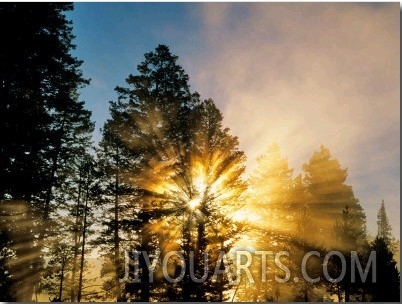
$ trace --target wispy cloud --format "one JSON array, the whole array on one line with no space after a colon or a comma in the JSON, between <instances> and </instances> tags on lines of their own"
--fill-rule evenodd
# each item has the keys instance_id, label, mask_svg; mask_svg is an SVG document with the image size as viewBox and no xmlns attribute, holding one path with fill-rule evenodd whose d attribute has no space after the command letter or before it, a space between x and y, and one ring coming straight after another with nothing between
<instances>
[{"instance_id":1,"label":"wispy cloud","mask_svg":"<svg viewBox=\"0 0 402 304\"><path fill-rule=\"evenodd\" d=\"M247 153L251 168L257 155L261 154L272 141L278 142L293 167L299 168L323 142L349 171L351 184L367 212L371 232L375 231L375 215L382 197L386 202L395 234L399 236L399 217L400 191L399 186L400 146L400 84L399 7L398 3L379 5L352 3L253 3L208 3L203 5L199 16L201 24L201 36L204 42L204 51L187 61L193 82L202 95L214 98L224 114L225 122L240 139L241 146Z\"/></svg>"}]
</instances>

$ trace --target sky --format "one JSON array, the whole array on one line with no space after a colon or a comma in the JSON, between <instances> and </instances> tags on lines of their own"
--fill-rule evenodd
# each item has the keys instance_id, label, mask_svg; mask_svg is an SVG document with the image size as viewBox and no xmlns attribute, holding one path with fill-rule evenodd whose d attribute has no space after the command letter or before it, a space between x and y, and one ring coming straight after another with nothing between
<instances>
[{"instance_id":1,"label":"sky","mask_svg":"<svg viewBox=\"0 0 402 304\"><path fill-rule=\"evenodd\" d=\"M395 237L400 237L400 9L399 2L389 3L245 3L233 2L210 3L183 2L144 3L136 2L112 3L76 2L74 11L66 15L73 21L76 49L73 54L83 61L82 72L92 83L81 91L81 99L86 101L86 107L92 111L97 130L94 136L95 141L100 140L99 130L108 116L108 101L116 99L115 86L124 86L128 75L137 73L136 67L144 58L144 53L152 51L159 43L168 45L172 53L179 56L179 63L190 77L191 89L200 93L203 99L212 98L224 115L224 123L239 140L241 149L246 153L249 173L253 169L257 156L263 154L272 142L278 143L290 166L298 173L314 152L319 150L321 144L325 145L348 171L348 181L366 212L369 232L374 235L376 231L377 212L383 198Z\"/></svg>"}]
</instances>

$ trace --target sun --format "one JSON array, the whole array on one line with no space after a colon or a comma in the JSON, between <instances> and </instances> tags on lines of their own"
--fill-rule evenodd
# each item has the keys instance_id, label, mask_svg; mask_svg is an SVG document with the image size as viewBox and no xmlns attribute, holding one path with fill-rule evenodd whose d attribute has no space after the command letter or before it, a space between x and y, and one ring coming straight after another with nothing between
<instances>
[{"instance_id":1,"label":"sun","mask_svg":"<svg viewBox=\"0 0 402 304\"><path fill-rule=\"evenodd\" d=\"M188 203L189 207L193 210L197 208L201 203L202 199L202 196L206 193L204 193L207 187L206 183L205 182L205 177L202 175L198 176L194 179L194 183L193 185L195 193L195 196L190 199Z\"/></svg>"},{"instance_id":2,"label":"sun","mask_svg":"<svg viewBox=\"0 0 402 304\"><path fill-rule=\"evenodd\" d=\"M195 197L188 202L188 204L190 208L190 209L194 210L195 209L199 206L201 202L201 198L197 196Z\"/></svg>"},{"instance_id":3,"label":"sun","mask_svg":"<svg viewBox=\"0 0 402 304\"><path fill-rule=\"evenodd\" d=\"M193 186L197 192L202 196L207 187L206 177L204 173L200 173L194 178L193 182Z\"/></svg>"},{"instance_id":4,"label":"sun","mask_svg":"<svg viewBox=\"0 0 402 304\"><path fill-rule=\"evenodd\" d=\"M192 167L192 190L190 193L190 200L189 198L188 204L191 210L198 208L204 198L204 195L206 195L207 187L207 177L205 171L206 171L204 167L201 163L194 163Z\"/></svg>"}]
</instances>

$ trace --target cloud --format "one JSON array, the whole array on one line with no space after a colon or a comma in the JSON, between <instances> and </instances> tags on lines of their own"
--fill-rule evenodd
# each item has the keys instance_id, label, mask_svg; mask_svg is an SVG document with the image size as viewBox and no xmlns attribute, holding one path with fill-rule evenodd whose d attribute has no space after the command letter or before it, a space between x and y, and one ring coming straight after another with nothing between
<instances>
[{"instance_id":1,"label":"cloud","mask_svg":"<svg viewBox=\"0 0 402 304\"><path fill-rule=\"evenodd\" d=\"M375 212L383 196L392 214L391 219L395 234L399 235L399 167L400 82L399 3L376 5L356 3L205 3L198 14L203 51L186 60L192 81L203 96L213 98L223 113L225 123L240 140L241 147L248 155L248 163L251 168L257 156L262 153L272 141L277 141L293 167L299 168L321 144L325 144L349 171L351 184L366 210L370 222L375 224Z\"/></svg>"}]
</instances>

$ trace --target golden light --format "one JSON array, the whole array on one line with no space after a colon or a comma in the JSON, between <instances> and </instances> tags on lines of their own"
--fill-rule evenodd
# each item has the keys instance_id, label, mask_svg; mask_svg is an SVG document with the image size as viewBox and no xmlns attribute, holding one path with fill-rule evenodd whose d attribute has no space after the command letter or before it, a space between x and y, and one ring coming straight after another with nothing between
<instances>
[{"instance_id":1,"label":"golden light","mask_svg":"<svg viewBox=\"0 0 402 304\"><path fill-rule=\"evenodd\" d=\"M192 192L193 197L189 200L188 204L190 208L192 210L198 207L202 201L203 198L205 194L205 192L207 188L207 178L205 172L206 171L203 165L200 163L193 162L191 170L192 170L192 182L193 194Z\"/></svg>"},{"instance_id":2,"label":"golden light","mask_svg":"<svg viewBox=\"0 0 402 304\"><path fill-rule=\"evenodd\" d=\"M189 201L188 204L190 208L191 209L193 210L199 206L201 202L201 198L197 196L197 197L194 198Z\"/></svg>"},{"instance_id":3,"label":"golden light","mask_svg":"<svg viewBox=\"0 0 402 304\"><path fill-rule=\"evenodd\" d=\"M199 176L194 180L194 186L196 191L201 195L203 194L206 189L207 186L205 180L205 176L203 175Z\"/></svg>"}]
</instances>

